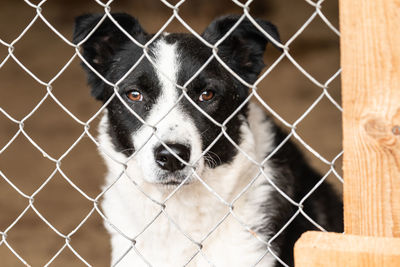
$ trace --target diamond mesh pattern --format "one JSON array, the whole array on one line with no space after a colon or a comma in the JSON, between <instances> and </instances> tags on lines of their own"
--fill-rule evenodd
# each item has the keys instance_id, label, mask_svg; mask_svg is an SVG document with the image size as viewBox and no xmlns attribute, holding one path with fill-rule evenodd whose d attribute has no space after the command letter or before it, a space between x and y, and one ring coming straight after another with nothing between
<instances>
[{"instance_id":1,"label":"diamond mesh pattern","mask_svg":"<svg viewBox=\"0 0 400 267\"><path fill-rule=\"evenodd\" d=\"M342 108L329 93L328 86L340 76L340 68L325 81L319 81L303 68L301 63L294 58L290 51L290 46L318 16L325 23L330 31L339 36L340 34L323 13L322 9L324 0L317 1L305 0L304 4L314 7L314 11L304 23L286 42L280 43L276 41L260 27L250 13L250 9L253 1L242 2L235 0L231 1L243 11L239 20L224 37L214 44L210 44L199 35L190 25L190 21L182 19L179 11L181 6L187 1L183 0L174 5L164 0L160 0L166 9L170 9L172 15L160 28L151 40L142 45L126 32L111 15L111 8L112 0L105 3L99 0L94 1L104 9L104 15L100 21L87 36L80 43L75 44L56 29L43 14L45 0L37 4L24 0L25 4L36 11L36 15L16 38L11 42L6 42L0 39L0 46L7 49L6 55L0 62L0 71L8 62L13 61L39 85L46 89L46 93L30 112L18 119L8 113L6 109L0 107L0 113L18 128L15 134L0 148L0 157L17 138L23 137L54 166L52 173L32 194L27 194L17 186L13 179L0 170L0 178L11 188L26 200L26 207L9 226L4 229L0 229L0 246L5 246L12 252L19 261L28 266L23 254L18 252L8 241L9 232L25 215L28 211L32 211L58 236L66 242L48 261L46 266L51 265L64 250L69 250L85 265L92 266L71 244L74 235L94 213L98 214L122 236L131 242L131 246L127 248L121 259L132 250L140 256L145 263L151 266L151 260L144 257L135 245L137 237L146 230L159 216L166 216L172 225L177 229L189 240L198 247L197 252L188 260L187 265L196 257L202 257L213 267L213 263L202 250L202 244L229 216L233 217L244 229L253 233L260 243L268 245L264 255L271 254L283 265L288 266L274 254L271 243L289 226L296 216L302 215L323 232L325 230L303 211L303 204L307 199L326 179L329 175L333 174L342 182L342 178L335 168L335 164L342 155L342 151L331 160L325 158L306 142L297 131L297 127L313 110L324 99L329 100L335 108L341 112ZM166 209L168 202L181 187L183 183L161 202L154 199L136 184L133 177L129 177L133 184L148 198L159 207L159 212L137 236L129 236L116 227L103 213L99 206L102 196L114 185L112 184L94 197L90 196L82 189L63 171L62 162L83 139L88 137L98 149L106 153L96 138L89 130L91 126L112 99L117 98L125 105L126 109L139 119L145 126L153 129L153 134L166 148L186 165L189 165L184 161L160 139L156 132L157 124L149 124L144 120L129 107L118 93L118 86L138 65L145 58L157 68L157 65L150 56L148 50L149 46L175 19L204 44L212 49L212 55L198 71L183 85L175 85L182 90L177 102L186 99L200 112L221 129L220 134L202 154L196 162L190 165L192 172L185 180L189 179L192 175L201 182L208 191L227 207L226 215L200 240L195 240L179 226L169 214ZM217 54L218 47L246 17L252 24L278 47L282 49L282 53L260 76L254 84L249 84L233 71ZM246 158L259 168L259 172L234 200L229 202L224 199L196 173L194 166L197 161L204 157L211 147L224 135ZM291 138L296 140L318 159L330 168L314 187L301 201L297 202L292 199L276 185L264 171L263 165ZM106 18L110 19L130 40L143 49L143 54L140 58L120 80L114 83L101 76L83 57L79 48L90 37ZM247 102L254 98L278 121L289 129L289 133L286 139L260 163L241 149L227 133L226 128L228 123ZM217 60L228 72L243 84L250 88L250 94L240 107L227 118L224 122L220 123L206 113L188 96L186 88L204 69L213 59ZM234 211L235 202L244 194L257 179L266 179L288 202L297 207L297 211L289 221L269 240L264 240L255 233ZM288 122L261 97L258 90L259 85L286 57L302 74L320 90L320 94L297 120L293 123ZM53 86L55 82L70 66L72 62L80 60L107 84L114 88L114 93L108 101L94 114L87 120L81 120L60 101L53 92ZM65 65L49 80L43 80L30 70L15 54L16 46L37 21L41 21L67 45L71 48L74 52ZM91 203L92 207L83 219L69 232L60 231L43 215L35 205L35 197L54 179L55 175L60 175L77 192ZM65 151L61 156L56 157L47 152L25 129L25 124L47 100L54 101L81 129L81 134ZM130 176L126 171L127 162L121 162L110 155L108 156L125 168L115 179L115 183L124 175ZM141 148L140 147L128 160L134 157ZM160 121L167 116L174 106L163 117ZM258 263L262 258L253 264Z\"/></svg>"}]
</instances>

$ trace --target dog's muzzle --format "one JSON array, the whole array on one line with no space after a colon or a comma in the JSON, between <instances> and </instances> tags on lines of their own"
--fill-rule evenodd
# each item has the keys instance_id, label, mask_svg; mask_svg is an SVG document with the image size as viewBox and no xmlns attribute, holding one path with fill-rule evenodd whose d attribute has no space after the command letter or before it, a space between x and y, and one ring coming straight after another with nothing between
<instances>
[{"instance_id":1,"label":"dog's muzzle","mask_svg":"<svg viewBox=\"0 0 400 267\"><path fill-rule=\"evenodd\" d=\"M154 157L157 164L161 169L168 171L172 173L184 169L185 165L181 160L174 155L175 153L179 157L185 162L189 162L190 158L190 147L186 146L182 144L167 144L168 148L174 153L171 153L167 148L160 144L154 151Z\"/></svg>"}]
</instances>

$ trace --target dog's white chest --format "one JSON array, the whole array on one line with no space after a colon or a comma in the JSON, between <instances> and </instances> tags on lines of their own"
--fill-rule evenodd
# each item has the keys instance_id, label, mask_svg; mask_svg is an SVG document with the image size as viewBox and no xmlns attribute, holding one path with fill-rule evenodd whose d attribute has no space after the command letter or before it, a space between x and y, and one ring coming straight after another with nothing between
<instances>
[{"instance_id":1,"label":"dog's white chest","mask_svg":"<svg viewBox=\"0 0 400 267\"><path fill-rule=\"evenodd\" d=\"M136 189L125 176L107 192L102 205L106 215L115 226L126 235L136 240L135 247L132 247L132 243L114 229L108 225L107 228L111 234L112 250L112 260L114 264L118 262L117 266L201 266L254 266L266 253L266 247L250 233L246 229L242 223L254 223L260 216L247 198L243 197L236 201L234 211L238 218L229 213L229 207L222 203L216 196L209 192L201 185L194 189L187 190L191 194L179 193L165 203L166 207L164 211ZM262 260L262 266L273 266L274 258L268 254Z\"/></svg>"},{"instance_id":2,"label":"dog's white chest","mask_svg":"<svg viewBox=\"0 0 400 267\"><path fill-rule=\"evenodd\" d=\"M170 214L167 209L167 213L162 213L156 220L151 223L151 218L148 222L149 226L144 223L133 232L139 233L141 229L146 229L136 239L136 245L124 256L125 252L131 247L131 243L119 234L114 231L112 235L113 259L114 263L123 256L122 260L115 266L195 266L199 267L204 266L254 266L261 258L265 253L265 246L261 246L259 242L231 215L225 218L224 212L219 212L212 218L204 216L196 218L191 214L183 214L179 218L174 211ZM272 266L273 262L272 256L266 255L263 259L263 266ZM124 228L123 223L119 223L117 227L130 231ZM124 220L128 219L125 215ZM182 219L186 219L184 223ZM117 218L113 216L114 220Z\"/></svg>"}]
</instances>

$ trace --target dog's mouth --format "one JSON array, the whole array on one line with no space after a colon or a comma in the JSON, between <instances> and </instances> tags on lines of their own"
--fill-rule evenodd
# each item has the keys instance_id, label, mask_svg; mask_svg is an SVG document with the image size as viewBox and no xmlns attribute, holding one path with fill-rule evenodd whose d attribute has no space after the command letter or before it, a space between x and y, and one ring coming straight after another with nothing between
<instances>
[{"instance_id":1,"label":"dog's mouth","mask_svg":"<svg viewBox=\"0 0 400 267\"><path fill-rule=\"evenodd\" d=\"M187 177L187 175L180 174L176 174L174 175L165 175L164 177L160 177L160 178L156 183L163 186L174 187L176 187L182 185L182 186L187 185L193 182L193 177Z\"/></svg>"},{"instance_id":2,"label":"dog's mouth","mask_svg":"<svg viewBox=\"0 0 400 267\"><path fill-rule=\"evenodd\" d=\"M182 184L183 185L187 185L188 183L186 180L185 183L182 179L182 181L174 181L173 180L169 181L161 182L160 184L168 186L176 186L176 187Z\"/></svg>"},{"instance_id":3,"label":"dog's mouth","mask_svg":"<svg viewBox=\"0 0 400 267\"><path fill-rule=\"evenodd\" d=\"M157 179L153 180L153 183L160 186L172 187L185 186L191 184L197 180L196 175L192 173L193 172L187 169L183 170L179 171L171 173L172 172L160 172L156 175ZM193 170L199 172L199 170L198 166Z\"/></svg>"}]
</instances>

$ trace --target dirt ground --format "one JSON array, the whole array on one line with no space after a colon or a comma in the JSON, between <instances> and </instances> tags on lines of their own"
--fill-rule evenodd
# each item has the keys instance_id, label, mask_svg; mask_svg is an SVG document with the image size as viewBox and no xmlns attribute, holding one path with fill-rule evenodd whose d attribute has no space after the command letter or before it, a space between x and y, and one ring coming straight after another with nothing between
<instances>
[{"instance_id":1,"label":"dirt ground","mask_svg":"<svg viewBox=\"0 0 400 267\"><path fill-rule=\"evenodd\" d=\"M93 208L93 204L79 193L58 173L36 194L37 190L51 175L57 167L30 143L21 133L0 155L0 171L26 195L34 195L34 206L60 233L66 235L72 232ZM7 243L32 266L44 266L65 244L65 240L44 223L31 208L14 224L29 202L0 177L0 232L7 232ZM294 123L323 91L300 72L288 59L284 59L265 79L259 87L263 100L290 123ZM73 55L74 50L53 33L39 18L15 45L14 54L28 69L42 81L49 82ZM84 131L83 126L79 124L58 106L49 96L38 109L24 121L24 130L41 148L54 158L60 158ZM290 52L296 61L319 82L324 83L339 69L339 39L317 16L307 29L292 43ZM0 69L0 107L17 120L26 117L46 94L46 88L26 73L11 57ZM330 161L341 151L341 114L325 97L296 128L299 135L315 150ZM61 160L61 170L91 198L100 193L105 167L93 143L87 136ZM83 71L76 59L52 84L54 96L80 120L86 121L94 115L100 106L90 95ZM257 0L251 6L251 15L269 20L278 26L283 43L289 40L316 10L304 1L276 0L265 1ZM95 212L71 238L70 246L92 266L110 266L110 248L101 217ZM45 3L42 8L42 15L62 34L71 41L74 17L83 13L103 11L95 1L53 0ZM228 13L241 13L240 9L229 0L189 0L181 6L179 14L199 33L216 17ZM0 4L0 39L9 43L16 39L37 13L22 0L2 0ZM111 6L113 11L123 11L136 16L148 32L156 32L172 14L171 10L158 1L116 1ZM0 150L4 147L17 132L18 126L0 112ZM85 266L69 248L65 248L53 262L51 266ZM0 266L24 266L11 252L4 242L0 247ZM321 9L334 26L338 27L337 1L327 0ZM330 168L304 149L306 155L312 163L323 175ZM340 103L340 77L331 83L328 90L334 99ZM272 46L267 49L265 61L269 66L280 55ZM166 31L187 31L175 19ZM0 45L0 63L7 55L7 47ZM90 132L96 136L97 119L91 125ZM336 168L341 173L340 159ZM332 181L340 187L334 177L329 177Z\"/></svg>"}]
</instances>

